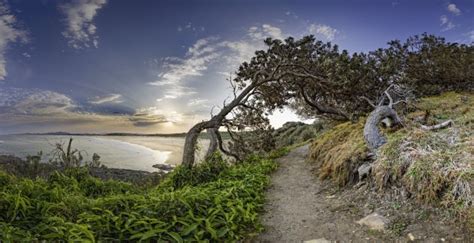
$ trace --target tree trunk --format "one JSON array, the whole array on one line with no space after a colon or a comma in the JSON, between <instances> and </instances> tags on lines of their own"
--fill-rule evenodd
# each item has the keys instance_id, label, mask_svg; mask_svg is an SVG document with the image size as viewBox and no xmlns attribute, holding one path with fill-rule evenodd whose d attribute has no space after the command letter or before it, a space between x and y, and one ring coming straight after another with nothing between
<instances>
[{"instance_id":1,"label":"tree trunk","mask_svg":"<svg viewBox=\"0 0 474 243\"><path fill-rule=\"evenodd\" d=\"M392 120L394 125L400 124L401 122L395 110L389 106L383 105L385 106L379 106L373 111L370 114L366 121L364 128L364 137L368 146L372 151L376 151L379 147L386 143L386 139L382 136L379 130L378 125L383 119L388 118Z\"/></svg>"},{"instance_id":2,"label":"tree trunk","mask_svg":"<svg viewBox=\"0 0 474 243\"><path fill-rule=\"evenodd\" d=\"M205 124L208 122L200 122L193 126L188 132L186 136L185 141L183 152L183 154L182 165L186 167L190 168L193 166L195 159L195 152L197 141L198 138L201 132L205 129Z\"/></svg>"},{"instance_id":3,"label":"tree trunk","mask_svg":"<svg viewBox=\"0 0 474 243\"><path fill-rule=\"evenodd\" d=\"M229 113L244 100L246 99L247 95L251 94L251 93L258 84L251 83L231 102L223 107L221 111L216 115L212 117L209 121L203 121L193 126L188 132L185 139L185 143L183 151L183 156L182 165L190 168L194 165L195 159L195 150L198 138L201 132L205 129L217 129L221 126L222 122Z\"/></svg>"},{"instance_id":4,"label":"tree trunk","mask_svg":"<svg viewBox=\"0 0 474 243\"><path fill-rule=\"evenodd\" d=\"M217 128L208 128L207 131L209 136L210 142L209 147L207 151L205 159L210 159L215 152L217 151L218 147L218 143L219 143L217 134L218 130Z\"/></svg>"}]
</instances>

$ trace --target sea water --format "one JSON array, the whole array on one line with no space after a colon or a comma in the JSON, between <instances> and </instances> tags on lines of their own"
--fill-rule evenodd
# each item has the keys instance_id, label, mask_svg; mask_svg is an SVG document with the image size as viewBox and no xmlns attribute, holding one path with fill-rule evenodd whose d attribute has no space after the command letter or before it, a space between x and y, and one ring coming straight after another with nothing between
<instances>
[{"instance_id":1,"label":"sea water","mask_svg":"<svg viewBox=\"0 0 474 243\"><path fill-rule=\"evenodd\" d=\"M61 143L66 147L70 137L73 138L72 148L81 151L85 161L91 161L94 153L99 154L101 163L110 168L119 168L150 171L158 170L151 166L158 163L166 163L171 151L163 151L153 150L144 146L139 145L113 139L102 136L72 136L50 135L0 135L0 154L6 154L13 155L24 158L29 155L36 155L39 151L43 151L43 162L47 162L51 157L56 143Z\"/></svg>"}]
</instances>

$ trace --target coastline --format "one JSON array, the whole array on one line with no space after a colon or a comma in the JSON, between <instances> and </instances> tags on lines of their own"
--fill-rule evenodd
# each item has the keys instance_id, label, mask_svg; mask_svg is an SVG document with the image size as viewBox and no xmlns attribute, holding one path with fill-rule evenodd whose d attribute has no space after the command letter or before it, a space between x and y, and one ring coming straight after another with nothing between
<instances>
[{"instance_id":1,"label":"coastline","mask_svg":"<svg viewBox=\"0 0 474 243\"><path fill-rule=\"evenodd\" d=\"M143 146L152 150L162 152L169 152L168 157L164 162L164 163L172 165L177 165L181 164L182 155L184 144L184 138L178 137L158 137L136 136L107 136L108 139L110 139L128 143ZM206 148L209 144L209 139L200 139L199 144L200 148ZM202 158L205 153L205 149L200 149L198 152L198 158Z\"/></svg>"}]
</instances>

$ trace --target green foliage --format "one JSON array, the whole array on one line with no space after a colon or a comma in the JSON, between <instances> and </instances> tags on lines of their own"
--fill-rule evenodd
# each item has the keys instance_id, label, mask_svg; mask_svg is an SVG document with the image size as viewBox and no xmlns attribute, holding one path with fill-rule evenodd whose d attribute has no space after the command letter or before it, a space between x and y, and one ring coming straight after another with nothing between
<instances>
[{"instance_id":1,"label":"green foliage","mask_svg":"<svg viewBox=\"0 0 474 243\"><path fill-rule=\"evenodd\" d=\"M215 180L219 175L222 172L228 168L226 161L225 162L220 154L215 153L212 158L201 163L197 165L192 168L181 166L176 167L170 175L162 182L161 187L168 187L176 189L182 188L183 186L188 185L193 186Z\"/></svg>"},{"instance_id":2,"label":"green foliage","mask_svg":"<svg viewBox=\"0 0 474 243\"><path fill-rule=\"evenodd\" d=\"M419 97L450 91L473 91L474 69L474 45L447 42L444 38L424 33L410 37L404 42L397 40L390 41L386 47L367 52L355 53L350 53L329 42L325 43L312 36L306 36L300 39L289 38L282 40L268 38L264 41L268 48L261 51L257 51L252 59L241 64L235 78L236 86L241 89L248 86L249 82L257 86L259 107L271 111L288 105L301 115L312 118L316 116L322 116L343 121L350 120L354 121L373 110L367 99L376 104L385 102L380 95L391 85L395 84L403 90L405 95L413 93ZM270 80L264 79L271 76Z\"/></svg>"},{"instance_id":3,"label":"green foliage","mask_svg":"<svg viewBox=\"0 0 474 243\"><path fill-rule=\"evenodd\" d=\"M258 220L258 214L261 210L264 202L264 189L269 182L268 174L277 167L273 160L257 157L236 166L229 166L217 155L213 160L200 164L188 171L180 167L170 174L162 184L155 188L142 189L127 183L112 181L102 181L89 175L86 168L73 168L52 174L47 180L40 179L16 178L0 171L0 236L2 241L79 241L83 242L132 240L137 241L191 242L210 241L237 241L262 229Z\"/></svg>"},{"instance_id":4,"label":"green foliage","mask_svg":"<svg viewBox=\"0 0 474 243\"><path fill-rule=\"evenodd\" d=\"M267 155L268 158L270 159L274 159L279 158L283 156L284 156L290 152L290 148L288 147L284 147L274 150Z\"/></svg>"},{"instance_id":5,"label":"green foliage","mask_svg":"<svg viewBox=\"0 0 474 243\"><path fill-rule=\"evenodd\" d=\"M272 135L275 137L277 147L282 147L289 146L306 142L311 139L317 136L325 127L325 126L323 121L316 121L312 124L307 124L300 122L289 122L285 123L282 127L274 131Z\"/></svg>"}]
</instances>

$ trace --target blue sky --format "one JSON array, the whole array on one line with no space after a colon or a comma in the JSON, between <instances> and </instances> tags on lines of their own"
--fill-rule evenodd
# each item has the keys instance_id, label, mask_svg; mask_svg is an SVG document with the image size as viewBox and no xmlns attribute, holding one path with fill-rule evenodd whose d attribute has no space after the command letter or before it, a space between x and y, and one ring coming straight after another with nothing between
<instances>
[{"instance_id":1,"label":"blue sky","mask_svg":"<svg viewBox=\"0 0 474 243\"><path fill-rule=\"evenodd\" d=\"M249 58L255 50L263 48L262 40L266 37L283 38L290 36L299 37L311 34L324 41L330 41L351 52L368 51L384 46L387 41L394 39L404 39L411 35L426 32L443 36L453 42L472 43L474 39L474 1L414 0L301 1L199 0L190 1L112 0L0 0L0 134L9 133L58 131L85 132L125 132L162 133L186 131L193 123L209 117L211 107L220 105L232 93L226 80L239 63ZM276 127L286 120L297 119L289 111L271 118Z\"/></svg>"}]
</instances>

